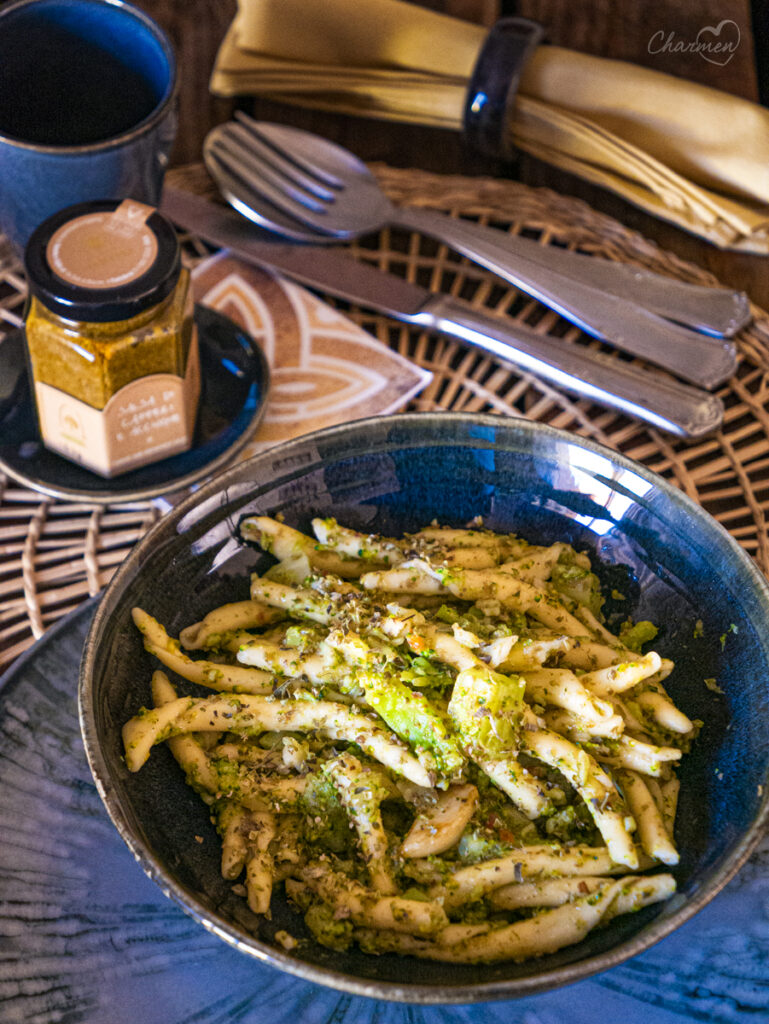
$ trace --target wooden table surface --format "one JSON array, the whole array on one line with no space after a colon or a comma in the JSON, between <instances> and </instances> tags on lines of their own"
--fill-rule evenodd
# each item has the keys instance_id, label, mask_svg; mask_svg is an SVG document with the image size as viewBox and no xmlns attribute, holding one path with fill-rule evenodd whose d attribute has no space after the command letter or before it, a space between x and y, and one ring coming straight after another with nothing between
<instances>
[{"instance_id":1,"label":"wooden table surface","mask_svg":"<svg viewBox=\"0 0 769 1024\"><path fill-rule=\"evenodd\" d=\"M652 0L639 6L635 0L579 0L478 0L416 0L433 9L489 25L499 15L517 13L538 19L547 26L549 41L589 53L632 61L754 100L759 96L750 0ZM744 290L763 308L769 308L769 263L765 257L724 252L703 241L646 214L612 194L524 155L511 166L503 167L466 150L455 133L333 115L260 100L245 100L242 104L260 118L287 123L315 131L354 150L363 160L451 173L512 176L528 184L546 186L564 194L576 196L684 258L711 271L724 283ZM180 129L173 159L176 164L199 162L203 138L210 128L231 116L233 103L210 96L208 82L218 46L236 11L236 0L137 0L170 34L179 58L181 81ZM649 38L653 31L675 32L677 37L690 38L700 28L727 18L739 25L740 45L732 61L720 67L691 54L649 54Z\"/></svg>"}]
</instances>

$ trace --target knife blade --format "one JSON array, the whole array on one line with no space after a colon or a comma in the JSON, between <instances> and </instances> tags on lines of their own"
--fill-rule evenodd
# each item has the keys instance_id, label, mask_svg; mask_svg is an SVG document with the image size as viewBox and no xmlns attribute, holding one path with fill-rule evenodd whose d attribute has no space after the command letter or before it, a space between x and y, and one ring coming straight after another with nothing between
<instances>
[{"instance_id":1,"label":"knife blade","mask_svg":"<svg viewBox=\"0 0 769 1024\"><path fill-rule=\"evenodd\" d=\"M459 299L439 294L373 267L344 252L326 247L262 240L252 224L228 208L166 184L160 210L179 226L216 245L224 247L245 261L272 268L313 289L424 328L458 338L568 390L641 419L678 436L699 437L719 427L723 416L723 405L716 396L577 346L535 332L531 328L488 314Z\"/></svg>"}]
</instances>

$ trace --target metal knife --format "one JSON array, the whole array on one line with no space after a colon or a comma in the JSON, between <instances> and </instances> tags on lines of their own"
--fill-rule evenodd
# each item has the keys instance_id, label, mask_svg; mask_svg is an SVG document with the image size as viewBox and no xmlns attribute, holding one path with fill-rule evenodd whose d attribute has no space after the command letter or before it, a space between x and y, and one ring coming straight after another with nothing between
<instances>
[{"instance_id":1,"label":"metal knife","mask_svg":"<svg viewBox=\"0 0 769 1024\"><path fill-rule=\"evenodd\" d=\"M667 277L638 266L540 244L517 236L511 236L514 252L527 260L641 306L669 320L692 327L701 332L718 336L732 337L752 321L752 313L748 295L729 288L698 285Z\"/></svg>"},{"instance_id":2,"label":"metal knife","mask_svg":"<svg viewBox=\"0 0 769 1024\"><path fill-rule=\"evenodd\" d=\"M313 289L389 315L393 318L460 339L563 388L684 437L699 437L716 429L723 419L723 405L718 397L583 348L577 347L484 312L459 299L436 293L369 266L346 253L319 246L310 246L262 240L252 224L229 209L166 184L160 210L181 227L217 245L225 247L240 259L272 268Z\"/></svg>"}]
</instances>

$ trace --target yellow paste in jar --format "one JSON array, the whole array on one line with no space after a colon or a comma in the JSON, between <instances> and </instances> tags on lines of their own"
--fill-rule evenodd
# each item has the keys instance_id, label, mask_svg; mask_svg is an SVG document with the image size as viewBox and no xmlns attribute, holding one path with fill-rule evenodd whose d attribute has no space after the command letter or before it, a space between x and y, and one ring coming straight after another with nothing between
<instances>
[{"instance_id":1,"label":"yellow paste in jar","mask_svg":"<svg viewBox=\"0 0 769 1024\"><path fill-rule=\"evenodd\" d=\"M26 324L26 335L34 379L63 391L97 409L103 409L111 397L133 380L153 374L168 373L184 378L193 334L193 308L189 271L182 268L176 288L165 300L130 319L116 322L90 323L67 320L51 312L37 298L32 297Z\"/></svg>"}]
</instances>

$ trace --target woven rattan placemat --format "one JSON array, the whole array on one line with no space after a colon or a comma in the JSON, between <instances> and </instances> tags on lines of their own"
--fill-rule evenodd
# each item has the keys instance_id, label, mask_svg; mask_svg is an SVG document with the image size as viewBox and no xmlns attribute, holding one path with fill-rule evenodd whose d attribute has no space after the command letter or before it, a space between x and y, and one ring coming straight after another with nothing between
<instances>
[{"instance_id":1,"label":"woven rattan placemat","mask_svg":"<svg viewBox=\"0 0 769 1024\"><path fill-rule=\"evenodd\" d=\"M769 572L769 541L765 524L769 502L769 315L756 308L754 323L739 335L740 360L736 375L719 391L727 410L722 430L704 440L686 444L619 414L571 397L549 385L455 342L352 308L348 315L383 341L434 373L433 382L409 407L420 410L446 409L523 416L592 438L626 454L672 481L713 515L756 560L763 572ZM59 503L0 478L0 668L13 660L54 621L105 585L122 559L159 513L148 503L101 507ZM573 248L600 258L629 262L694 283L716 283L707 272L684 262L579 201L509 181L444 176L380 166L373 168L392 199L483 221L549 245ZM550 310L437 243L412 234L385 230L354 245L354 253L384 269L453 295L573 343L602 347ZM20 325L26 286L18 265L0 239L0 333ZM173 172L174 182L201 193L212 190L203 170L197 167ZM185 252L191 264L210 252L199 239L184 236Z\"/></svg>"}]
</instances>

